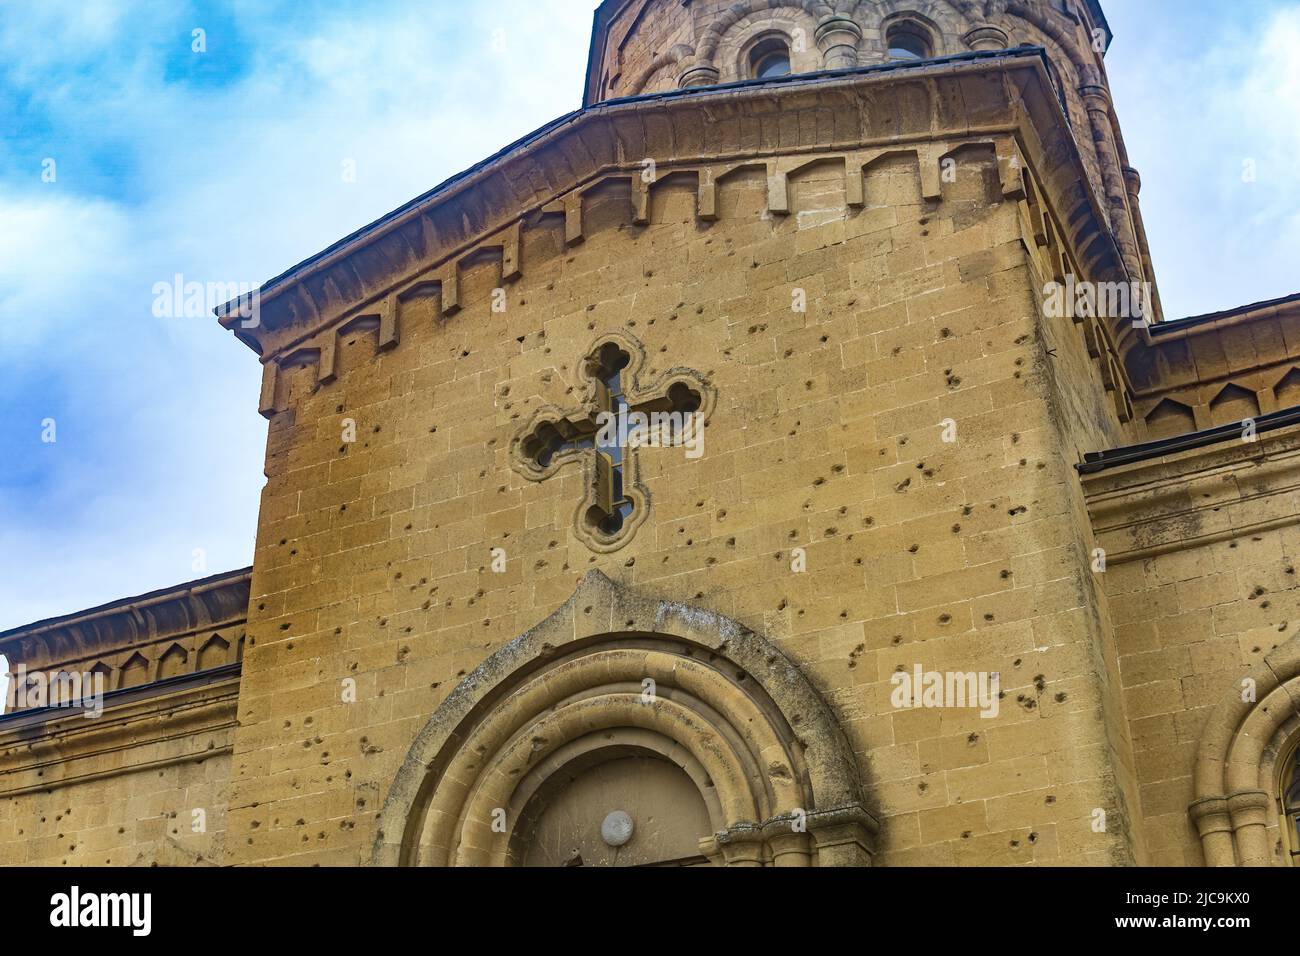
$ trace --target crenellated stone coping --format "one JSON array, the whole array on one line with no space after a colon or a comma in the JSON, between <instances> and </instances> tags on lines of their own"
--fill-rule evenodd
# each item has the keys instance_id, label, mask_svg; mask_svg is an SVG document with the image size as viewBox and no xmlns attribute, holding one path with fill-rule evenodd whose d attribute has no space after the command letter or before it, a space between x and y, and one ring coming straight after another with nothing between
<instances>
[{"instance_id":1,"label":"crenellated stone coping","mask_svg":"<svg viewBox=\"0 0 1300 956\"><path fill-rule=\"evenodd\" d=\"M1300 294L1231 311L1152 327L1145 334L1150 346L1141 353L1142 362L1135 366L1135 403L1143 420L1154 420L1158 412L1176 410L1187 423L1187 430L1203 429L1277 411L1300 403ZM1255 406L1243 414L1220 412L1219 405L1236 396Z\"/></svg>"},{"instance_id":2,"label":"crenellated stone coping","mask_svg":"<svg viewBox=\"0 0 1300 956\"><path fill-rule=\"evenodd\" d=\"M1083 275L1076 256L1065 237L1065 231L1052 210L1044 205L1040 198L1044 188L1031 169L1022 168L1023 188L1019 206L1023 241L1040 277L1061 284L1065 284L1067 275ZM1099 378L1105 390L1111 394L1115 415L1122 424L1134 421L1133 389L1109 324L1089 316L1075 315L1073 319L1081 334L1088 355L1096 362Z\"/></svg>"},{"instance_id":3,"label":"crenellated stone coping","mask_svg":"<svg viewBox=\"0 0 1300 956\"><path fill-rule=\"evenodd\" d=\"M117 670L133 656L143 656L150 670L150 680L157 678L159 655L142 654L142 650L154 645L165 652L178 643L193 658L213 636L221 636L236 657L239 652L239 641L247 614L251 568L193 582L64 617L39 622L0 634L0 651L8 659L11 669L21 664L29 670L53 670L74 665L99 665L107 671L110 690L119 687Z\"/></svg>"},{"instance_id":4,"label":"crenellated stone coping","mask_svg":"<svg viewBox=\"0 0 1300 956\"><path fill-rule=\"evenodd\" d=\"M610 0L597 12L584 106L610 98L614 89L621 97L664 91L662 71L671 66L671 79L677 88L717 87L720 81L747 82L745 67L734 60L750 40L770 32L814 36L821 63L812 67L818 53L804 54L796 74L815 69L897 69L881 47L890 24L902 20L921 21L942 57L1003 54L1021 38L1045 45L1052 75L1059 80L1063 68L1070 74L1069 89L1060 88L1084 118L1076 145L1096 170L1088 188L1097 190L1098 207L1113 232L1123 269L1133 278L1150 282L1153 320L1161 321L1163 314L1139 206L1140 178L1130 166L1106 83L1101 51L1095 47L1094 26L1102 26L1108 46L1111 32L1096 0L1086 6L1039 0L996 0L978 4L965 0L913 0L883 4L873 0L757 0L681 5L693 27L690 43L679 42L627 78L623 50L644 25L653 32L639 39L659 49L669 45L669 37L654 33L653 9L663 18L679 6L665 1L641 0L633 18L631 0L617 6ZM1116 401L1123 415L1131 413L1126 402ZM658 76L657 91L648 86Z\"/></svg>"},{"instance_id":5,"label":"crenellated stone coping","mask_svg":"<svg viewBox=\"0 0 1300 956\"><path fill-rule=\"evenodd\" d=\"M697 182L697 219L705 222L718 221L720 186L733 177L749 171L761 171L766 175L768 192L767 211L774 216L787 216L793 213L789 196L789 181L806 169L832 159L845 163L847 205L851 208L865 207L865 173L880 161L899 156L916 156L921 173L922 197L935 203L942 198L942 163L959 150L974 145L990 146L997 154L1004 198L1014 201L1025 198L1022 157L1011 134L979 135L968 139L885 147L842 153L765 157L737 162L699 166L665 166L654 182L646 182L639 168L603 176L541 207L540 221L552 216L563 220L566 247L573 247L585 242L584 207L587 195L615 182L630 184L629 223L646 226L650 220L650 205L653 189L677 174L695 175ZM265 363L260 410L268 419L281 409L276 403L278 373L282 368L316 366L318 383L325 385L335 381L338 339L361 320L377 321L379 352L395 348L400 342L401 304L418 293L435 292L439 299L438 315L447 318L462 310L459 280L461 265L467 261L484 262L484 253L497 253L503 284L521 278L521 250L524 219L520 219L498 234L453 259L409 281L376 302L349 313L280 360Z\"/></svg>"},{"instance_id":6,"label":"crenellated stone coping","mask_svg":"<svg viewBox=\"0 0 1300 956\"><path fill-rule=\"evenodd\" d=\"M704 222L717 217L717 188L728 176L757 165L769 176L769 207L774 216L789 213L788 177L810 162L842 157L847 169L902 151L918 155L926 198L938 198L942 158L970 143L994 142L1007 198L1023 196L1022 171L1033 170L1063 244L1094 281L1127 281L1120 255L1087 179L1041 58L1036 52L1015 51L981 60L924 66L905 73L830 76L768 88L720 90L601 105L573 115L270 285L262 293L261 326L242 330L234 302L223 309L222 322L259 348L266 366L260 411L274 415L277 369L290 363L317 362L324 383L332 380L336 330L361 316L379 317L381 349L400 342L400 301L421 286L437 290L444 317L460 309L459 263L486 250L500 250L503 282L521 276L519 233L539 218L562 217L569 245L583 241L582 195L611 179L632 183L631 222L645 222L652 185L641 180L645 160L654 160L661 180L668 173L695 173L701 186L697 213ZM1120 354L1136 340L1126 322L1109 331ZM848 202L860 199L861 187L848 175Z\"/></svg>"},{"instance_id":7,"label":"crenellated stone coping","mask_svg":"<svg viewBox=\"0 0 1300 956\"><path fill-rule=\"evenodd\" d=\"M122 691L154 684L162 680L199 674L223 667L239 664L242 660L246 635L245 621L237 620L185 634L170 634L81 657L40 664L22 664L28 674L38 670L49 680L62 672L70 674L102 674L104 691ZM35 709L32 703L21 706L17 673L10 672L4 708L5 715Z\"/></svg>"}]
</instances>

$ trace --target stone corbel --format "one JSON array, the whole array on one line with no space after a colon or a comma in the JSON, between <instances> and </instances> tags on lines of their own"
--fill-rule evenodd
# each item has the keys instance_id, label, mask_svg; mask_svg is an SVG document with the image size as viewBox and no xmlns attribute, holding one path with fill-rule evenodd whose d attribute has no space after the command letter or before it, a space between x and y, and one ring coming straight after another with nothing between
<instances>
[{"instance_id":1,"label":"stone corbel","mask_svg":"<svg viewBox=\"0 0 1300 956\"><path fill-rule=\"evenodd\" d=\"M946 154L952 151L946 143L918 143L915 150L918 158L923 200L938 201L942 199L942 174L941 163Z\"/></svg>"},{"instance_id":2,"label":"stone corbel","mask_svg":"<svg viewBox=\"0 0 1300 956\"><path fill-rule=\"evenodd\" d=\"M775 216L785 216L790 214L789 189L789 175L796 163L802 164L802 160L797 160L793 163L788 160L776 160L768 163L768 212Z\"/></svg>"},{"instance_id":3,"label":"stone corbel","mask_svg":"<svg viewBox=\"0 0 1300 956\"><path fill-rule=\"evenodd\" d=\"M332 384L337 379L337 359L338 331L331 328L318 339L320 355L318 366L318 382L322 385Z\"/></svg>"},{"instance_id":4,"label":"stone corbel","mask_svg":"<svg viewBox=\"0 0 1300 956\"><path fill-rule=\"evenodd\" d=\"M1013 136L999 139L996 145L1000 183L1004 199L1017 202L1022 201L1026 198L1025 176L1026 162Z\"/></svg>"},{"instance_id":5,"label":"stone corbel","mask_svg":"<svg viewBox=\"0 0 1300 956\"><path fill-rule=\"evenodd\" d=\"M575 246L585 241L584 220L584 200L581 193L572 192L543 206L541 212L545 215L559 215L565 218L565 246Z\"/></svg>"},{"instance_id":6,"label":"stone corbel","mask_svg":"<svg viewBox=\"0 0 1300 956\"><path fill-rule=\"evenodd\" d=\"M273 359L263 362L263 373L259 401L259 414L268 419L274 418L276 410L276 397L277 381L279 366Z\"/></svg>"},{"instance_id":7,"label":"stone corbel","mask_svg":"<svg viewBox=\"0 0 1300 956\"><path fill-rule=\"evenodd\" d=\"M632 211L632 222L636 225L647 225L650 221L650 207L651 203L650 184L641 173L633 173L631 177Z\"/></svg>"},{"instance_id":8,"label":"stone corbel","mask_svg":"<svg viewBox=\"0 0 1300 956\"><path fill-rule=\"evenodd\" d=\"M708 222L716 221L718 217L717 203L718 195L718 168L705 166L701 168L699 172L697 204L697 215L700 220Z\"/></svg>"}]
</instances>

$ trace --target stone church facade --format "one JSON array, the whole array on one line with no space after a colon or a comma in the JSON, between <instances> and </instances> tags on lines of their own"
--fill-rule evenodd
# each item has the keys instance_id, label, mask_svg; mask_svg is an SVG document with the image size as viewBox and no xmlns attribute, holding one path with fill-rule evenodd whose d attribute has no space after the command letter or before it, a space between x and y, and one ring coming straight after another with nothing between
<instances>
[{"instance_id":1,"label":"stone church facade","mask_svg":"<svg viewBox=\"0 0 1300 956\"><path fill-rule=\"evenodd\" d=\"M103 714L20 698L22 674L0 721L0 861L52 865L1291 865L1296 850L1296 744L1300 737L1300 530L1293 474L1300 438L1300 296L1173 322L1162 317L1138 197L1103 67L1110 31L1097 0L606 0L596 12L584 106L266 284L255 312L232 302L219 319L259 356L269 435L254 567L0 634L14 673L101 676ZM599 425L619 411L691 424L693 443L608 437ZM1149 290L1142 309L1056 308L1054 288Z\"/></svg>"}]
</instances>

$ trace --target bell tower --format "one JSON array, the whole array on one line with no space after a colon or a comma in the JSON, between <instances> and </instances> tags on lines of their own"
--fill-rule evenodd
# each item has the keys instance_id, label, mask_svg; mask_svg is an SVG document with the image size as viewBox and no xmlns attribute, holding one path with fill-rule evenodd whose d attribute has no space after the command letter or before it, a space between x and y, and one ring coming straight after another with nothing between
<instances>
[{"instance_id":1,"label":"bell tower","mask_svg":"<svg viewBox=\"0 0 1300 956\"><path fill-rule=\"evenodd\" d=\"M1110 94L1104 58L1113 37L1099 0L682 0L605 0L597 10L584 102L588 107L612 99L781 78L826 71L922 65L928 61L1028 47L1041 48L1063 111L1071 127L1094 195L1103 209L1130 282L1145 283L1153 305L1152 322L1163 318L1139 205L1141 178L1129 162Z\"/></svg>"}]
</instances>

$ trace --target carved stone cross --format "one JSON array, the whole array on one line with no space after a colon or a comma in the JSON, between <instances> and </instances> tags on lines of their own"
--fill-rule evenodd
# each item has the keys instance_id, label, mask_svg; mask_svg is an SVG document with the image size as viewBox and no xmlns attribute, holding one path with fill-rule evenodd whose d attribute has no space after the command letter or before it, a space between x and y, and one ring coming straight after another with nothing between
<instances>
[{"instance_id":1,"label":"carved stone cross","mask_svg":"<svg viewBox=\"0 0 1300 956\"><path fill-rule=\"evenodd\" d=\"M701 374L689 369L672 369L647 388L639 384L639 373L644 361L644 348L628 335L610 335L601 340L579 365L579 380L584 389L584 403L568 411L546 406L537 412L511 449L515 468L532 481L545 481L569 464L582 464L586 471L586 493L575 514L575 532L596 552L610 552L625 545L648 514L650 496L640 479L638 449L652 446L684 448L691 458L702 453L703 428L715 401L712 390Z\"/></svg>"}]
</instances>

